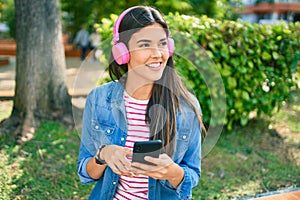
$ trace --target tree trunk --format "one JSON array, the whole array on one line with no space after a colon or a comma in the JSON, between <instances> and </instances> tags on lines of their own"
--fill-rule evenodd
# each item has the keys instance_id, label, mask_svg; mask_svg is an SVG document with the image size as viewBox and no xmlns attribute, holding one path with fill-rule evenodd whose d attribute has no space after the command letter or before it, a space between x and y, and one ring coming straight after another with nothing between
<instances>
[{"instance_id":1,"label":"tree trunk","mask_svg":"<svg viewBox=\"0 0 300 200\"><path fill-rule=\"evenodd\" d=\"M8 130L13 137L20 136L19 142L23 142L32 138L34 134L34 130L38 127L41 120L46 119L72 122L71 118L72 114L72 106L70 97L68 94L65 82L65 68L66 68L63 44L62 39L62 30L59 4L59 0L15 0L17 57L16 55L16 84L13 110L10 118L1 123L2 128Z\"/></svg>"}]
</instances>

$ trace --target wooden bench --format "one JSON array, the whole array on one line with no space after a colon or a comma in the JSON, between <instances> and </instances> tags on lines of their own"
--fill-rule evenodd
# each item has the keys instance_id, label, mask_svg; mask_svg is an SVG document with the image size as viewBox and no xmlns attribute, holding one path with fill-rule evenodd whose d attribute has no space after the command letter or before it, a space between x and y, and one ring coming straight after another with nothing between
<instances>
[{"instance_id":1,"label":"wooden bench","mask_svg":"<svg viewBox=\"0 0 300 200\"><path fill-rule=\"evenodd\" d=\"M16 54L16 44L14 40L0 40L0 55L13 56L17 55ZM81 51L73 44L64 43L65 55L67 57L80 57L81 55Z\"/></svg>"},{"instance_id":2,"label":"wooden bench","mask_svg":"<svg viewBox=\"0 0 300 200\"><path fill-rule=\"evenodd\" d=\"M9 63L9 58L7 57L0 57L0 66L4 65L8 65Z\"/></svg>"}]
</instances>

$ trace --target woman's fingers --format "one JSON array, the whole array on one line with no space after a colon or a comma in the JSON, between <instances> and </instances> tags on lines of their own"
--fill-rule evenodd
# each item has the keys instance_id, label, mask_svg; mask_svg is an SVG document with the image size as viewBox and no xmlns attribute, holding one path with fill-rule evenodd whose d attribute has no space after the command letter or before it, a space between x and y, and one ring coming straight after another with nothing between
<instances>
[{"instance_id":1,"label":"woman's fingers","mask_svg":"<svg viewBox=\"0 0 300 200\"><path fill-rule=\"evenodd\" d=\"M126 159L122 159L122 161L123 165L124 165L129 169L131 165L131 163L129 159L130 158L132 157L132 150L129 149L124 147L123 150L124 154L124 158Z\"/></svg>"},{"instance_id":2,"label":"woman's fingers","mask_svg":"<svg viewBox=\"0 0 300 200\"><path fill-rule=\"evenodd\" d=\"M132 176L132 172L130 172L131 163L128 158L132 156L132 150L129 149L124 147L114 145L110 145L109 148L107 148L105 152L106 154L106 159L105 159L108 165L112 170L115 173L121 175Z\"/></svg>"},{"instance_id":3,"label":"woman's fingers","mask_svg":"<svg viewBox=\"0 0 300 200\"><path fill-rule=\"evenodd\" d=\"M160 165L161 161L160 163L160 158L156 158L148 156L146 156L145 155L144 160L154 164L156 165Z\"/></svg>"},{"instance_id":4,"label":"woman's fingers","mask_svg":"<svg viewBox=\"0 0 300 200\"><path fill-rule=\"evenodd\" d=\"M126 153L126 155L131 157L133 152L131 149L124 147L122 147L124 152Z\"/></svg>"},{"instance_id":5,"label":"woman's fingers","mask_svg":"<svg viewBox=\"0 0 300 200\"><path fill-rule=\"evenodd\" d=\"M124 172L128 171L127 170L126 168L121 161L117 161L119 162L115 162L115 166L117 167L119 171Z\"/></svg>"},{"instance_id":6,"label":"woman's fingers","mask_svg":"<svg viewBox=\"0 0 300 200\"><path fill-rule=\"evenodd\" d=\"M160 158L149 157L151 156L146 156L144 159L149 162L153 163L155 165L149 165L141 163L135 162L132 163L131 167L131 171L136 174L141 174L143 175L150 176L155 179L165 179L169 167L173 164L174 164L173 160L166 154L162 154L158 157Z\"/></svg>"},{"instance_id":7,"label":"woman's fingers","mask_svg":"<svg viewBox=\"0 0 300 200\"><path fill-rule=\"evenodd\" d=\"M151 156L146 156L143 158L147 161L152 163L156 165L156 166L165 167L172 164L173 162L173 160L166 154L161 154L160 153L159 158L149 157Z\"/></svg>"},{"instance_id":8,"label":"woman's fingers","mask_svg":"<svg viewBox=\"0 0 300 200\"><path fill-rule=\"evenodd\" d=\"M108 160L107 164L111 169L114 173L121 175L121 173L115 164L109 161Z\"/></svg>"}]
</instances>

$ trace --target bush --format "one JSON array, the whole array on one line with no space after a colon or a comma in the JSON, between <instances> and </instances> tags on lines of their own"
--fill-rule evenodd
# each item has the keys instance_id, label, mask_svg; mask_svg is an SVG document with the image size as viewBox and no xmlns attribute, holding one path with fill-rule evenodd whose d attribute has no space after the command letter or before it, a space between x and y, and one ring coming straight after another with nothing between
<instances>
[{"instance_id":1,"label":"bush","mask_svg":"<svg viewBox=\"0 0 300 200\"><path fill-rule=\"evenodd\" d=\"M185 84L195 93L201 104L205 123L215 126L225 123L227 128L231 129L233 122L238 122L242 125L247 125L250 115L254 110L258 117L263 113L271 116L275 109L280 110L282 103L292 97L291 91L297 87L297 67L300 56L300 23L281 24L269 25L253 24L231 21L219 21L205 16L198 18L190 16L175 14L170 14L165 17L169 25L175 40L176 48L174 58L177 69L183 77ZM108 42L103 44L106 54L105 61L110 53L113 20L109 19L104 19L101 24L102 30L101 34L104 40L108 38ZM226 116L219 115L213 116L222 112L226 112ZM221 78L222 84L217 83ZM222 93L223 84L225 89ZM213 71L214 66L217 72ZM111 17L115 19L116 15ZM221 102L225 99L225 103Z\"/></svg>"}]
</instances>

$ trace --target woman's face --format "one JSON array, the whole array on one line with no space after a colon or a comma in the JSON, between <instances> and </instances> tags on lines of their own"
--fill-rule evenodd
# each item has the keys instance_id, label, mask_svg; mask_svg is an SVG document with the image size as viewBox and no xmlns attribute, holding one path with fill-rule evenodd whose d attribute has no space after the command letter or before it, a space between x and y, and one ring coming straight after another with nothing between
<instances>
[{"instance_id":1,"label":"woman's face","mask_svg":"<svg viewBox=\"0 0 300 200\"><path fill-rule=\"evenodd\" d=\"M146 82L153 82L160 79L166 66L167 61L169 57L166 32L160 24L156 23L155 24L147 26L134 33L128 43L130 54L130 59L128 63L128 78L137 81L137 83Z\"/></svg>"}]
</instances>

